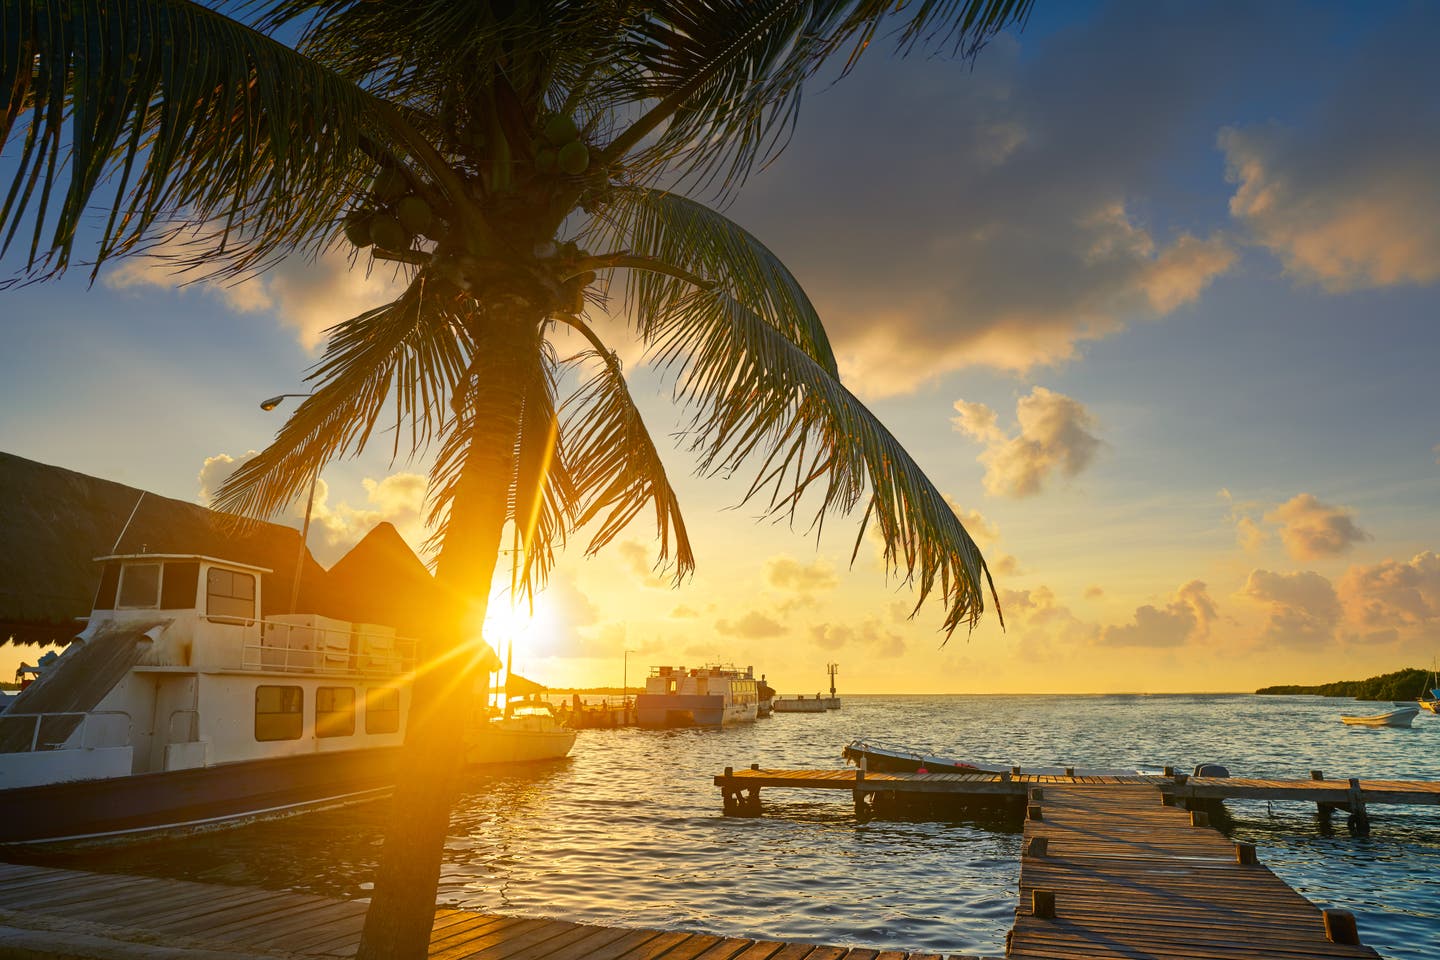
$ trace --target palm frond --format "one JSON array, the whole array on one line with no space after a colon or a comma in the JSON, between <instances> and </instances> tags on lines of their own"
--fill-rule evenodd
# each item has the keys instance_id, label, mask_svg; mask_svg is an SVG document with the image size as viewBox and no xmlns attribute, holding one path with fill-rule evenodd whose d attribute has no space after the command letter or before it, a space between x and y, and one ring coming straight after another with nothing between
<instances>
[{"instance_id":1,"label":"palm frond","mask_svg":"<svg viewBox=\"0 0 1440 960\"><path fill-rule=\"evenodd\" d=\"M0 121L0 144L21 124L25 132L0 218L7 249L27 219L32 223L25 268L29 273L58 272L69 266L82 216L93 202L108 210L94 257L95 266L135 247L157 219L176 217L219 225L216 254L243 248L245 266L279 250L326 237L369 162L359 151L364 140L400 149L394 114L351 82L243 24L186 0L115 0L101 4L5 0L5 30L0 36L0 89L8 93L8 108Z\"/></svg>"},{"instance_id":2,"label":"palm frond","mask_svg":"<svg viewBox=\"0 0 1440 960\"><path fill-rule=\"evenodd\" d=\"M740 185L756 162L771 157L783 146L798 117L803 82L844 46L851 47L844 69L850 69L888 18L896 26L900 49L908 50L918 43L952 46L957 52L970 56L1000 29L1025 17L1032 0L923 0L915 4L897 4L890 0L780 0L762 5L741 0L672 0L651 5L649 15L632 26L631 46L642 69L636 74L617 73L613 82L626 86L629 98L654 104L607 148L606 159L612 163L648 141L648 145L632 159L632 167L660 167L683 155L688 179L718 183L722 195Z\"/></svg>"},{"instance_id":3,"label":"palm frond","mask_svg":"<svg viewBox=\"0 0 1440 960\"><path fill-rule=\"evenodd\" d=\"M828 514L850 512L869 494L855 550L858 554L867 524L875 522L883 538L886 564L917 587L916 611L936 589L947 607L942 627L948 636L963 623L974 628L985 608L982 576L999 608L985 559L942 495L885 426L827 370L754 311L719 290L693 294L647 324L659 363L675 372L677 399L697 410L687 432L703 474L730 473L756 457L761 465L744 501L767 494L770 514L794 519L809 494L816 497L814 524L821 525Z\"/></svg>"},{"instance_id":4,"label":"palm frond","mask_svg":"<svg viewBox=\"0 0 1440 960\"><path fill-rule=\"evenodd\" d=\"M780 259L747 230L705 205L675 193L638 187L616 188L613 205L605 211L598 239L708 279L755 312L800 347L832 376L838 376L835 358L822 323L803 288ZM627 272L626 310L638 319L662 316L664 305L684 299L694 291L686 281L653 271L636 269Z\"/></svg>"},{"instance_id":5,"label":"palm frond","mask_svg":"<svg viewBox=\"0 0 1440 960\"><path fill-rule=\"evenodd\" d=\"M307 378L317 387L298 407L268 447L226 479L216 498L216 508L252 517L270 517L294 500L327 462L358 452L366 446L393 396L394 434L392 459L402 455L402 438L408 437L410 454L422 449L444 422L451 389L465 368L465 354L443 297L435 295L422 274L394 302L366 312L333 327L326 352Z\"/></svg>"},{"instance_id":6,"label":"palm frond","mask_svg":"<svg viewBox=\"0 0 1440 960\"><path fill-rule=\"evenodd\" d=\"M678 500L653 441L628 390L618 358L599 346L576 357L577 363L595 359L600 368L567 399L562 409L565 415L563 430L570 442L575 484L583 503L576 522L579 527L605 515L587 550L591 555L610 542L650 503L654 507L660 567L670 564L672 530L675 579L677 583L693 571L695 561Z\"/></svg>"}]
</instances>

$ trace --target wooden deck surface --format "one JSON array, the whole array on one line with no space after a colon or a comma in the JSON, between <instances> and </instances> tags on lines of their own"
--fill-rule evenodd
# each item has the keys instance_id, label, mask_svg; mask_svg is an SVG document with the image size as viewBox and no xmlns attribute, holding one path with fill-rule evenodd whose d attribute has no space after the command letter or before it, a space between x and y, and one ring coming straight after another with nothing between
<instances>
[{"instance_id":1,"label":"wooden deck surface","mask_svg":"<svg viewBox=\"0 0 1440 960\"><path fill-rule=\"evenodd\" d=\"M1045 785L1039 804L1041 819L1027 819L1015 923L1011 934L1010 957L1043 960L1131 958L1205 960L1305 960L1309 958L1377 958L1371 948L1328 942L1321 911L1260 864L1238 864L1234 845L1211 828L1192 826L1190 812L1162 804L1159 791L1151 785ZM1031 913L1036 889L1054 894L1054 917L1044 918ZM1032 855L1032 838L1045 838L1045 856Z\"/></svg>"},{"instance_id":2,"label":"wooden deck surface","mask_svg":"<svg viewBox=\"0 0 1440 960\"><path fill-rule=\"evenodd\" d=\"M134 943L242 952L249 956L336 958L355 955L367 903L308 895L201 883L0 863L0 923L47 918L63 922L66 934L96 934ZM736 938L682 932L618 928L551 920L525 919L445 909L436 911L430 954L432 960L919 960L941 960L941 955Z\"/></svg>"}]
</instances>

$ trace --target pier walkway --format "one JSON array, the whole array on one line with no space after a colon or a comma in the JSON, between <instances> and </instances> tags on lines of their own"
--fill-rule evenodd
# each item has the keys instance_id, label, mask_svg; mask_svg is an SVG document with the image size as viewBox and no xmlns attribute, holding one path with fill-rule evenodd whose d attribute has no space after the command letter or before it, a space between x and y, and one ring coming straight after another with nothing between
<instances>
[{"instance_id":1,"label":"pier walkway","mask_svg":"<svg viewBox=\"0 0 1440 960\"><path fill-rule=\"evenodd\" d=\"M1041 787L1028 802L1016 918L1009 940L1009 957L1030 960L1079 960L1085 958L1244 960L1317 958L1376 958L1376 952L1359 944L1349 913L1321 911L1255 860L1253 846L1231 843L1206 825L1207 815L1163 804L1160 792L1150 785L1075 785Z\"/></svg>"},{"instance_id":2,"label":"pier walkway","mask_svg":"<svg viewBox=\"0 0 1440 960\"><path fill-rule=\"evenodd\" d=\"M7 864L0 864L0 957L132 960L330 960L355 955L367 904L308 895L202 883ZM513 918L444 908L436 912L430 951L431 960L941 960L940 955L723 937L685 932L618 928L551 920Z\"/></svg>"}]
</instances>

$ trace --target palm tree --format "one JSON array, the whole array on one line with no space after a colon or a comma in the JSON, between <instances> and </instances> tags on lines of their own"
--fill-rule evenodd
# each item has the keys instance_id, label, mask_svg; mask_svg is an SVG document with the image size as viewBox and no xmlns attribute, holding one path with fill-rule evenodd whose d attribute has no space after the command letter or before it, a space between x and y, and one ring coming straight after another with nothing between
<instances>
[{"instance_id":1,"label":"palm tree","mask_svg":"<svg viewBox=\"0 0 1440 960\"><path fill-rule=\"evenodd\" d=\"M395 455L434 450L431 483L437 578L450 599L433 615L425 668L416 677L406 759L361 948L362 957L420 957L426 950L457 762L451 743L467 711L472 635L507 535L518 548L514 575L522 591L542 584L566 535L587 529L597 551L643 511L654 510L659 559L682 579L695 562L677 498L613 353L586 314L614 295L633 332L671 376L702 475L758 467L746 495L779 516L826 516L865 505L856 550L869 523L881 534L888 566L916 586L917 604L938 593L945 636L982 616L989 571L970 536L906 451L841 383L826 333L800 284L757 238L686 192L722 201L783 144L795 122L803 83L826 61L847 70L883 29L904 51L918 43L971 55L996 31L1026 15L1030 0L700 0L249 0L235 19L185 0L0 0L0 143L18 142L16 171L0 210L4 249L24 248L24 281L69 269L84 236L92 270L163 241L177 267L208 278L241 278L285 256L349 246L357 261L393 263L407 283L395 301L336 324L310 379L314 389L265 450L224 485L220 507L267 517L293 500L326 463L366 448L378 426L395 428ZM584 344L563 358L556 341Z\"/></svg>"}]
</instances>

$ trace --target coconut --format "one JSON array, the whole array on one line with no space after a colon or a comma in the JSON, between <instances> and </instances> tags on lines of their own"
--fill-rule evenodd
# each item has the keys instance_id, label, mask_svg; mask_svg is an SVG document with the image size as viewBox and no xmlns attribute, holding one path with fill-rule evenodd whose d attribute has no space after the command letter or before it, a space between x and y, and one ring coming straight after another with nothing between
<instances>
[{"instance_id":1,"label":"coconut","mask_svg":"<svg viewBox=\"0 0 1440 960\"><path fill-rule=\"evenodd\" d=\"M579 130L571 116L560 114L554 114L544 124L543 133L546 140L551 144L557 147L579 139Z\"/></svg>"},{"instance_id":2,"label":"coconut","mask_svg":"<svg viewBox=\"0 0 1440 960\"><path fill-rule=\"evenodd\" d=\"M557 156L558 165L561 171L570 175L578 175L584 172L589 166L589 154L588 149L584 143L578 140L572 140L559 149Z\"/></svg>"},{"instance_id":3,"label":"coconut","mask_svg":"<svg viewBox=\"0 0 1440 960\"><path fill-rule=\"evenodd\" d=\"M391 203L403 196L410 190L409 180L404 171L396 167L384 167L375 177L372 183L372 193L383 203Z\"/></svg>"},{"instance_id":4,"label":"coconut","mask_svg":"<svg viewBox=\"0 0 1440 960\"><path fill-rule=\"evenodd\" d=\"M377 247L390 250L401 250L409 248L411 241L411 236L399 220L391 215L382 213L374 216L370 224L370 237Z\"/></svg>"},{"instance_id":5,"label":"coconut","mask_svg":"<svg viewBox=\"0 0 1440 960\"><path fill-rule=\"evenodd\" d=\"M558 169L558 161L557 152L554 148L547 146L537 150L535 157L535 164L537 172L543 175L550 175L556 173Z\"/></svg>"},{"instance_id":6,"label":"coconut","mask_svg":"<svg viewBox=\"0 0 1440 960\"><path fill-rule=\"evenodd\" d=\"M421 196L411 194L402 198L396 205L395 214L404 229L411 234L428 234L434 222L434 215L430 206Z\"/></svg>"},{"instance_id":7,"label":"coconut","mask_svg":"<svg viewBox=\"0 0 1440 960\"><path fill-rule=\"evenodd\" d=\"M343 227L346 238L354 245L362 248L371 244L370 223L372 216L370 212L357 210L350 213L344 218Z\"/></svg>"}]
</instances>

